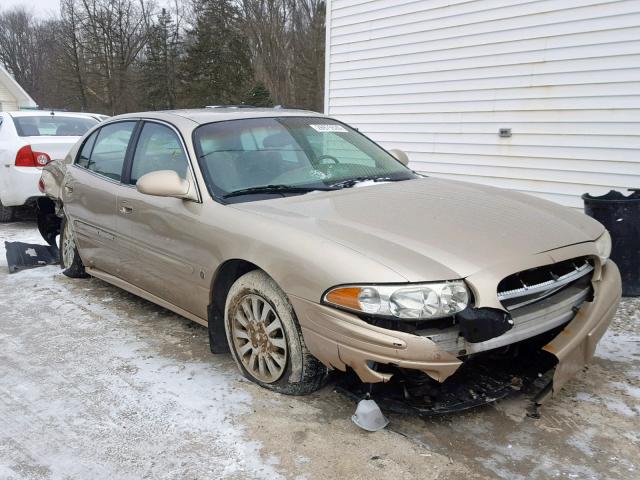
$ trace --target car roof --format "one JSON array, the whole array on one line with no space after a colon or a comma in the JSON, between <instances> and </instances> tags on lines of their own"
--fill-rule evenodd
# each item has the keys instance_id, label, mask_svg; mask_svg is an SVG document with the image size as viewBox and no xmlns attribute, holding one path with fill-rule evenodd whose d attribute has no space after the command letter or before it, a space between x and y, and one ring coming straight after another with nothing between
<instances>
[{"instance_id":1,"label":"car roof","mask_svg":"<svg viewBox=\"0 0 640 480\"><path fill-rule=\"evenodd\" d=\"M190 120L197 124L202 124L227 120L256 118L273 117L298 116L314 116L318 117L323 115L319 113L306 110L275 108L258 108L214 107L212 108L190 109L145 112L131 113L120 115L116 117L112 117L108 120L114 120L130 118L149 118L169 121L178 118Z\"/></svg>"},{"instance_id":2,"label":"car roof","mask_svg":"<svg viewBox=\"0 0 640 480\"><path fill-rule=\"evenodd\" d=\"M27 110L29 111L24 111L4 112L13 117L23 117L46 116L57 116L68 117L85 118L89 117L94 119L98 114L82 112L51 111L49 110Z\"/></svg>"}]
</instances>

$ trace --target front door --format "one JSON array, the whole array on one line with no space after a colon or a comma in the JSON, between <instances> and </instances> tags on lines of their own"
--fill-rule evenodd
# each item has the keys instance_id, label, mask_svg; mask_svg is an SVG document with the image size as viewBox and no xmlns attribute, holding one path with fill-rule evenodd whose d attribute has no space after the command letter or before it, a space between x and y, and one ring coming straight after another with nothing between
<instances>
[{"instance_id":1,"label":"front door","mask_svg":"<svg viewBox=\"0 0 640 480\"><path fill-rule=\"evenodd\" d=\"M202 260L198 246L198 218L202 209L201 203L183 199L145 195L136 190L135 185L138 179L146 173L162 170L174 170L183 178L193 178L186 152L176 130L165 124L148 121L143 124L132 158L130 171L118 196L117 228L122 253L120 269L122 278L138 287L202 318L206 318L206 308L210 284L210 275L202 275Z\"/></svg>"},{"instance_id":2,"label":"front door","mask_svg":"<svg viewBox=\"0 0 640 480\"><path fill-rule=\"evenodd\" d=\"M116 224L117 196L129 143L137 123L136 121L124 121L108 124L97 130L86 139L73 165L69 168L63 184L63 196L65 212L69 221L73 222L73 227L79 252L85 266L98 269L114 275L118 275L119 254L117 244Z\"/></svg>"}]
</instances>

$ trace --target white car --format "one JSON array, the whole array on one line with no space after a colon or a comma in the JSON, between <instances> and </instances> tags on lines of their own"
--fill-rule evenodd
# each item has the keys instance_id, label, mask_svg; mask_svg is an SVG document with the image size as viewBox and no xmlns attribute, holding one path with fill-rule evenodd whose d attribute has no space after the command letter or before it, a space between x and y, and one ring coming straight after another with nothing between
<instances>
[{"instance_id":1,"label":"white car","mask_svg":"<svg viewBox=\"0 0 640 480\"><path fill-rule=\"evenodd\" d=\"M42 168L52 160L64 158L70 149L84 133L102 120L98 114L39 111L20 111L18 112L0 112L0 222L7 222L13 220L16 207L34 204L41 195L38 185Z\"/></svg>"}]
</instances>

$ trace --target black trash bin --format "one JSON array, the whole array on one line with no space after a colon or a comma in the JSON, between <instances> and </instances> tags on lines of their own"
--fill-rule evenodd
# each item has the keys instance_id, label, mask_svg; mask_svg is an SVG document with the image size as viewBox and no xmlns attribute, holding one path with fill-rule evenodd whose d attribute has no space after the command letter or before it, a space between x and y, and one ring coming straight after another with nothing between
<instances>
[{"instance_id":1,"label":"black trash bin","mask_svg":"<svg viewBox=\"0 0 640 480\"><path fill-rule=\"evenodd\" d=\"M585 213L602 223L610 233L612 240L612 249L611 258L619 267L622 279L623 296L640 296L640 189L628 189L634 193L628 196L613 190L602 196L592 196L588 194L583 195Z\"/></svg>"}]
</instances>

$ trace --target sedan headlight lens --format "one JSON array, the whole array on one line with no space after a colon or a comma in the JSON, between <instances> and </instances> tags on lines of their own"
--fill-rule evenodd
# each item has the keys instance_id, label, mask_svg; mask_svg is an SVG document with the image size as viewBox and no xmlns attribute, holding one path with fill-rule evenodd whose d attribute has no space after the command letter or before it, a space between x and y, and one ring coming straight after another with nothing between
<instances>
[{"instance_id":1,"label":"sedan headlight lens","mask_svg":"<svg viewBox=\"0 0 640 480\"><path fill-rule=\"evenodd\" d=\"M420 320L440 318L450 316L465 309L469 303L470 296L467 288L462 280L433 283L394 285L369 285L336 287L327 291L323 298L323 302L333 306L367 314L410 320Z\"/></svg>"},{"instance_id":2,"label":"sedan headlight lens","mask_svg":"<svg viewBox=\"0 0 640 480\"><path fill-rule=\"evenodd\" d=\"M612 240L609 233L606 229L605 231L595 242L596 248L602 264L606 263L606 262L610 256L612 247Z\"/></svg>"}]
</instances>

